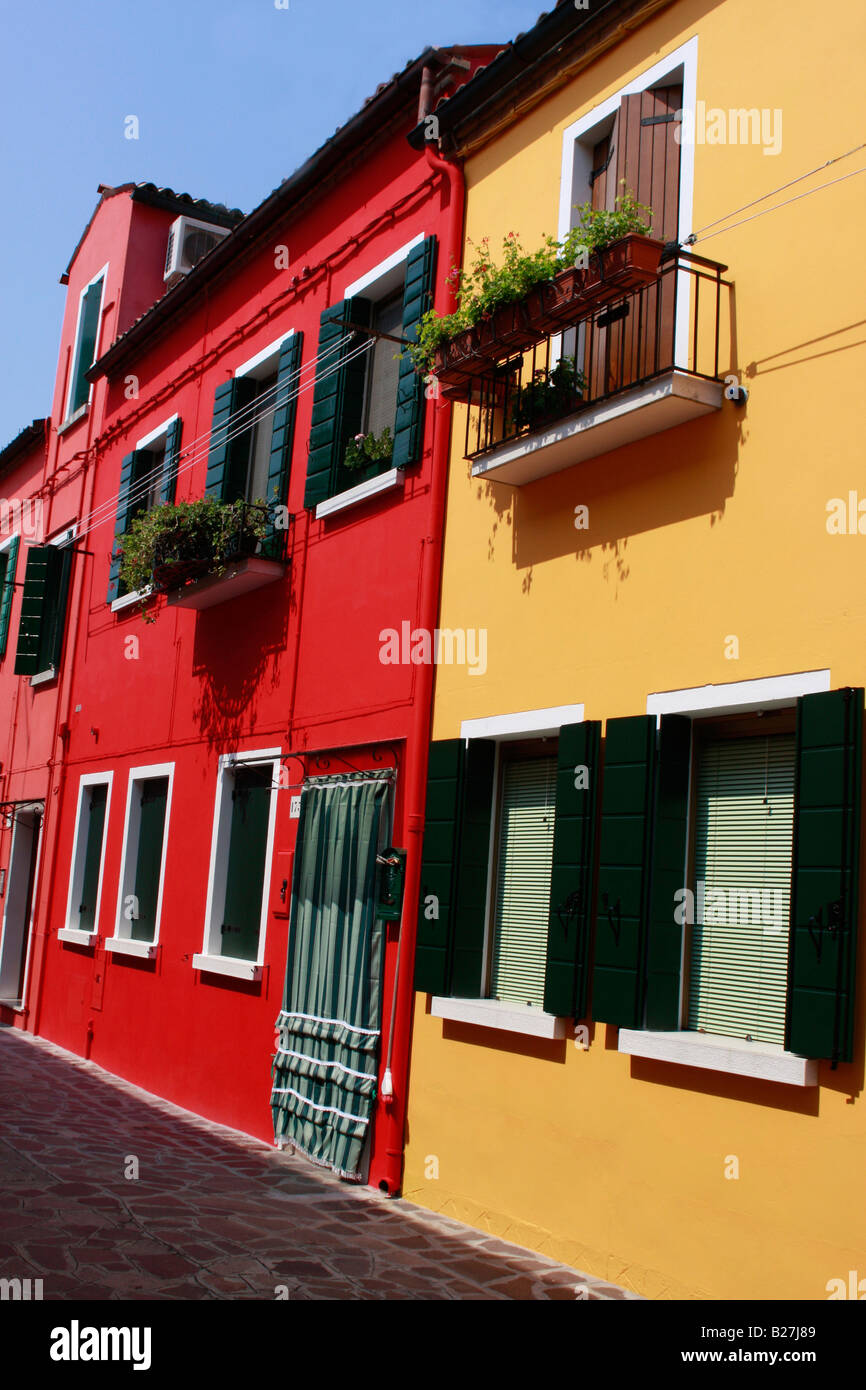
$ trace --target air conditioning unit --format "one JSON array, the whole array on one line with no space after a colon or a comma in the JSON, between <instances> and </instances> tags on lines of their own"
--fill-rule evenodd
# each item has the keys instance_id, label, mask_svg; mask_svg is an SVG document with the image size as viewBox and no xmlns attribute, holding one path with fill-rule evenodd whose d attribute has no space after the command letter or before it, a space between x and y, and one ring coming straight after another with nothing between
<instances>
[{"instance_id":1,"label":"air conditioning unit","mask_svg":"<svg viewBox=\"0 0 866 1390\"><path fill-rule=\"evenodd\" d=\"M180 215L170 226L164 273L164 279L170 287L184 276L229 233L229 229Z\"/></svg>"}]
</instances>

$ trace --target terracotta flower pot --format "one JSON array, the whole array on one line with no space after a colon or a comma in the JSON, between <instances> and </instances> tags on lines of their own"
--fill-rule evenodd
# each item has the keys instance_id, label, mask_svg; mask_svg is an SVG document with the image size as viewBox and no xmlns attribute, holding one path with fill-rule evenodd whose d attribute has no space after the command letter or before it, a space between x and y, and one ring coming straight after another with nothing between
<instances>
[{"instance_id":1,"label":"terracotta flower pot","mask_svg":"<svg viewBox=\"0 0 866 1390\"><path fill-rule=\"evenodd\" d=\"M597 306L651 283L657 278L664 243L637 233L630 234L592 254L581 293L581 301L587 308Z\"/></svg>"}]
</instances>

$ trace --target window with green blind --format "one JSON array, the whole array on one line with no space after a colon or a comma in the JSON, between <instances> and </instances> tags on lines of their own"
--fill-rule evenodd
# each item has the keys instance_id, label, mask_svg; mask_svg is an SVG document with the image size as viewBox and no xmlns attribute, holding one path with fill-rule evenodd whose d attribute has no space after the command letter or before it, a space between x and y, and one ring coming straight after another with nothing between
<instances>
[{"instance_id":1,"label":"window with green blind","mask_svg":"<svg viewBox=\"0 0 866 1390\"><path fill-rule=\"evenodd\" d=\"M81 292L75 349L69 387L66 416L70 418L88 403L90 395L90 385L85 374L94 363L98 338L104 276L99 276Z\"/></svg>"},{"instance_id":2,"label":"window with green blind","mask_svg":"<svg viewBox=\"0 0 866 1390\"><path fill-rule=\"evenodd\" d=\"M70 925L84 932L95 933L97 925L97 911L101 886L102 855L107 803L108 785L103 782L85 788L80 810L79 834L84 840L78 875L78 902L72 904L73 910Z\"/></svg>"},{"instance_id":3,"label":"window with green blind","mask_svg":"<svg viewBox=\"0 0 866 1390\"><path fill-rule=\"evenodd\" d=\"M793 733L767 736L708 740L697 752L694 851L695 907L689 956L688 1029L779 1044L784 1043L793 839L796 741Z\"/></svg>"},{"instance_id":4,"label":"window with green blind","mask_svg":"<svg viewBox=\"0 0 866 1390\"><path fill-rule=\"evenodd\" d=\"M489 991L490 997L543 1007L553 857L557 771L557 756L539 756L503 759L500 784Z\"/></svg>"},{"instance_id":5,"label":"window with green blind","mask_svg":"<svg viewBox=\"0 0 866 1390\"><path fill-rule=\"evenodd\" d=\"M138 780L133 792L137 800L137 825L135 829L135 870L133 884L133 914L130 918L129 936L132 940L154 942L156 935L169 781L168 777L155 777Z\"/></svg>"}]
</instances>

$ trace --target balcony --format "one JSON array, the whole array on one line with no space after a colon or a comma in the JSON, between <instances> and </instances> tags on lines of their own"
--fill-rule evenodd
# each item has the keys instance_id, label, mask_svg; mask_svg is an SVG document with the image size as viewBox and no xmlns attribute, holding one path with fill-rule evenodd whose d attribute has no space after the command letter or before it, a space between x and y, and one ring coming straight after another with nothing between
<instances>
[{"instance_id":1,"label":"balcony","mask_svg":"<svg viewBox=\"0 0 866 1390\"><path fill-rule=\"evenodd\" d=\"M464 454L472 463L472 476L520 486L721 409L725 376L731 356L731 283L722 278L728 267L679 251L663 261L658 274L650 283L584 309L578 298L552 334L537 336L531 348L516 351L478 374L467 373L455 396L467 403Z\"/></svg>"},{"instance_id":2,"label":"balcony","mask_svg":"<svg viewBox=\"0 0 866 1390\"><path fill-rule=\"evenodd\" d=\"M269 539L261 540L261 521L267 518L268 509L254 504L244 504L238 507L237 529L226 537L218 555L206 542L188 547L179 559L177 545L164 562L154 566L154 588L166 594L167 606L202 610L230 601L277 581L285 574L287 531L276 531Z\"/></svg>"}]
</instances>

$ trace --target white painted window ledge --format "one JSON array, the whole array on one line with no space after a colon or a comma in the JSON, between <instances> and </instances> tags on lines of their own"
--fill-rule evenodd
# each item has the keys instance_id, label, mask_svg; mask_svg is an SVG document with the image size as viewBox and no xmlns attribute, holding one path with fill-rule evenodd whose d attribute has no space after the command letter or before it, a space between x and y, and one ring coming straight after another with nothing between
<instances>
[{"instance_id":1,"label":"white painted window ledge","mask_svg":"<svg viewBox=\"0 0 866 1390\"><path fill-rule=\"evenodd\" d=\"M139 591L133 591L118 598L112 601L110 605L110 609L112 613L120 612L134 605L142 602L151 596L153 590L150 585Z\"/></svg>"},{"instance_id":2,"label":"white painted window ledge","mask_svg":"<svg viewBox=\"0 0 866 1390\"><path fill-rule=\"evenodd\" d=\"M367 480L318 504L316 508L316 518L320 519L361 503L378 494L403 486L404 476L403 470L394 468L375 477Z\"/></svg>"},{"instance_id":3,"label":"white painted window ledge","mask_svg":"<svg viewBox=\"0 0 866 1390\"><path fill-rule=\"evenodd\" d=\"M656 1032L620 1028L618 1050L629 1055L803 1087L816 1086L818 1079L818 1065L816 1061L787 1052L779 1045L695 1032Z\"/></svg>"},{"instance_id":4,"label":"white painted window ledge","mask_svg":"<svg viewBox=\"0 0 866 1390\"><path fill-rule=\"evenodd\" d=\"M256 981L261 979L263 966L254 962L202 953L193 955L192 963L193 968L212 973L248 980Z\"/></svg>"},{"instance_id":5,"label":"white painted window ledge","mask_svg":"<svg viewBox=\"0 0 866 1390\"><path fill-rule=\"evenodd\" d=\"M96 932L88 932L73 928L65 927L58 930L57 934L58 940L80 945L90 946L94 944L97 938Z\"/></svg>"},{"instance_id":6,"label":"white painted window ledge","mask_svg":"<svg viewBox=\"0 0 866 1390\"><path fill-rule=\"evenodd\" d=\"M118 937L106 938L105 947L109 952L118 953L145 959L154 959L157 953L158 947L157 943Z\"/></svg>"},{"instance_id":7,"label":"white painted window ledge","mask_svg":"<svg viewBox=\"0 0 866 1390\"><path fill-rule=\"evenodd\" d=\"M53 665L43 671L35 674L30 679L30 683L31 687L39 686L54 681L57 677L57 670Z\"/></svg>"},{"instance_id":8,"label":"white painted window ledge","mask_svg":"<svg viewBox=\"0 0 866 1390\"><path fill-rule=\"evenodd\" d=\"M569 1020L552 1015L529 1005L486 999L470 999L434 996L431 1001L431 1016L540 1038L557 1039L569 1036Z\"/></svg>"}]
</instances>

